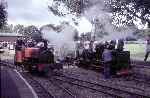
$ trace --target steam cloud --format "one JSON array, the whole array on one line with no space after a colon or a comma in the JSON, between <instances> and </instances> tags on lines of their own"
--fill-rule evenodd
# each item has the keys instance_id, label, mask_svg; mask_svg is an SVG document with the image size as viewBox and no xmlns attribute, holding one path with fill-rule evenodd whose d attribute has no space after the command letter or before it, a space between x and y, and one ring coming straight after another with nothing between
<instances>
[{"instance_id":1,"label":"steam cloud","mask_svg":"<svg viewBox=\"0 0 150 98\"><path fill-rule=\"evenodd\" d=\"M94 32L94 25L91 24L94 24L94 19L98 19L100 24L104 26L103 27L102 30L100 27L99 29L96 33L102 32L100 31L106 32L109 34L103 38L97 36L97 40L108 40L115 39L126 38L128 36L132 36L132 32L136 31L135 30L135 28L127 28L120 30L116 29L116 27L110 22L112 21L111 18L111 14L106 11L105 8L105 2L110 0L83 0L83 4L84 2L84 1L89 3L89 6L85 8L84 7L84 11L79 18L78 16L77 18L77 16L73 14L75 13L69 14L68 14L65 13L70 11L64 6L66 5L62 4L64 2L60 2L60 5L55 4L55 1L52 5L55 7L59 8L58 12L59 12L66 15L62 18L66 20L80 32L82 25L89 24L87 25L87 29L90 31L85 30L85 32L83 31L82 33L90 32ZM80 22L84 19L85 19L87 23ZM74 21L75 22L79 24L78 26L74 25ZM59 9L63 8L63 10L61 10ZM90 22L91 25L89 25Z\"/></svg>"},{"instance_id":2,"label":"steam cloud","mask_svg":"<svg viewBox=\"0 0 150 98\"><path fill-rule=\"evenodd\" d=\"M64 57L68 55L68 54L73 52L75 50L75 46L74 37L75 31L76 29L70 25L65 23L61 24L61 30L62 31L58 32L51 28L46 28L42 30L44 38L48 39L50 42L50 44L54 45L55 52L55 56L56 54L59 58L60 59L64 59Z\"/></svg>"},{"instance_id":3,"label":"steam cloud","mask_svg":"<svg viewBox=\"0 0 150 98\"><path fill-rule=\"evenodd\" d=\"M107 32L108 34L109 35L102 37L104 38L98 38L98 40L103 41L109 40L120 39L125 38L129 36L133 36L132 34L136 29L133 27L121 28L123 29L117 30L119 29L115 27L111 22L112 21L111 18L111 14L109 13L104 10L105 8L105 4L104 0L90 0L92 6L86 10L84 14L83 13L83 17L86 17L91 23L95 20L93 19L98 19L100 24L103 25L103 29L101 30L97 30L100 31Z\"/></svg>"},{"instance_id":4,"label":"steam cloud","mask_svg":"<svg viewBox=\"0 0 150 98\"><path fill-rule=\"evenodd\" d=\"M90 2L91 6L84 11L84 13L82 13L81 17L78 17L73 14L71 16L69 13L69 15L62 18L64 22L65 21L67 20L67 22L71 25L65 24L61 24L61 32L59 33L51 28L46 28L42 31L44 35L44 37L50 41L50 43L55 45L55 48L60 59L63 59L70 51L74 51L75 49L75 42L73 41L74 31L77 29L74 29L79 27L75 26L73 22L75 21L81 24L77 26L81 26L82 23L82 22L79 21L83 19L81 18L87 19L91 24L91 28L94 28L92 27L93 21L94 19L98 19L100 24L103 25L103 29L98 30L98 32L100 31L107 32L108 34L108 35L103 37L103 38L98 37L97 40L101 41L110 40L118 39L127 37L128 36L132 36L132 31L133 33L135 29L131 27L132 28L127 28L119 30L114 27L111 22L111 14L105 11L104 12L105 5L103 0L90 0ZM91 29L90 29L87 27L89 30L89 32L95 32ZM87 24L85 23L83 23L83 25ZM65 13L67 12L65 11L64 11ZM85 33L84 31L83 33Z\"/></svg>"}]
</instances>

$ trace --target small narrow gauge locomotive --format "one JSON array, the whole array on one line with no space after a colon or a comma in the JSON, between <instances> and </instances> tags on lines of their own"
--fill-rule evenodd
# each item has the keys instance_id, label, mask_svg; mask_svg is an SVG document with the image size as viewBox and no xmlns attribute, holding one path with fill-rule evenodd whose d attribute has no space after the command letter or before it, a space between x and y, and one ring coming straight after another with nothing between
<instances>
[{"instance_id":1,"label":"small narrow gauge locomotive","mask_svg":"<svg viewBox=\"0 0 150 98\"><path fill-rule=\"evenodd\" d=\"M123 51L123 45L122 41L120 45L116 48L118 49L115 49L113 41L111 45L111 43L103 44L101 43L96 45L95 50L95 52L90 49L83 49L83 50L79 57L78 58L78 67L82 67L88 69L99 69L103 70L104 66L104 62L102 56L103 52L106 47L106 46L110 46L112 49L111 48L112 59L110 68L112 76L113 75L124 75L129 74L129 70L131 69L130 62L130 52L128 51Z\"/></svg>"},{"instance_id":2,"label":"small narrow gauge locomotive","mask_svg":"<svg viewBox=\"0 0 150 98\"><path fill-rule=\"evenodd\" d=\"M37 45L34 45L33 42L28 42L28 46L27 44L26 47L22 47L25 45L20 41L17 41L16 48L15 61L14 61L16 65L23 65L26 70L32 73L33 72L42 73L40 74L45 74L49 72L51 70L56 69L54 68L61 69L62 67L62 65L58 64L55 63L54 59L54 55L52 51L51 52L49 48L47 48L47 42L44 40L40 42L39 41ZM21 44L17 43L19 42L23 44ZM18 47L20 48L17 48Z\"/></svg>"}]
</instances>

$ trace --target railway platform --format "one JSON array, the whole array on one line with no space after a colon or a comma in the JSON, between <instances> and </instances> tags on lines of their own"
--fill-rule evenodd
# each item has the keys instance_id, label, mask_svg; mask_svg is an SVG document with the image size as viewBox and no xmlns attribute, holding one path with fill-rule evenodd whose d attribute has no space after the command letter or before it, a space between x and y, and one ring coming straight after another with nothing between
<instances>
[{"instance_id":1,"label":"railway platform","mask_svg":"<svg viewBox=\"0 0 150 98\"><path fill-rule=\"evenodd\" d=\"M0 75L1 85L1 98L38 98L36 94L32 88L21 76L17 71L3 66L0 66L1 68L0 67L1 75L0 73L1 77Z\"/></svg>"}]
</instances>

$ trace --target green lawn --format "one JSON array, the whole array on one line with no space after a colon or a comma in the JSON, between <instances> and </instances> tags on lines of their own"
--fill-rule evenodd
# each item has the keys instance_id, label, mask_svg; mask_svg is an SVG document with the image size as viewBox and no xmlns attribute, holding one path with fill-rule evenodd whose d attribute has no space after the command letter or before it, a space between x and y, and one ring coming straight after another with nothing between
<instances>
[{"instance_id":1,"label":"green lawn","mask_svg":"<svg viewBox=\"0 0 150 98\"><path fill-rule=\"evenodd\" d=\"M130 51L132 55L133 54L138 54L145 53L145 44L126 44L125 47L125 49Z\"/></svg>"},{"instance_id":2,"label":"green lawn","mask_svg":"<svg viewBox=\"0 0 150 98\"><path fill-rule=\"evenodd\" d=\"M146 46L145 44L125 44L125 48L124 46L125 50L130 51L131 59L139 60L143 60L144 59ZM148 59L150 62L150 55Z\"/></svg>"},{"instance_id":3,"label":"green lawn","mask_svg":"<svg viewBox=\"0 0 150 98\"><path fill-rule=\"evenodd\" d=\"M131 59L138 60L142 60L143 61L145 54L145 46L147 45L143 44L125 44L125 48L124 46L125 50L130 51ZM0 54L0 58L3 59L14 59L14 50L8 51L10 50L6 50L4 54ZM150 61L150 57L149 55L148 61Z\"/></svg>"}]
</instances>

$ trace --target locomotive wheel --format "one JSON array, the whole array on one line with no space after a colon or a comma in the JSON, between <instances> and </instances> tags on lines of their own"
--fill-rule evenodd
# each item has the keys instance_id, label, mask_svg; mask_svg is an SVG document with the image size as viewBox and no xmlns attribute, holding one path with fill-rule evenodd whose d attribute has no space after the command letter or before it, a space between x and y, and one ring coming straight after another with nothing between
<instances>
[{"instance_id":1,"label":"locomotive wheel","mask_svg":"<svg viewBox=\"0 0 150 98\"><path fill-rule=\"evenodd\" d=\"M49 64L46 64L43 70L44 74L45 75L46 75L51 71L53 71L53 69L51 69Z\"/></svg>"},{"instance_id":2,"label":"locomotive wheel","mask_svg":"<svg viewBox=\"0 0 150 98\"><path fill-rule=\"evenodd\" d=\"M30 63L26 61L24 61L23 65L25 69L26 70L30 72L31 67L30 69Z\"/></svg>"}]
</instances>

